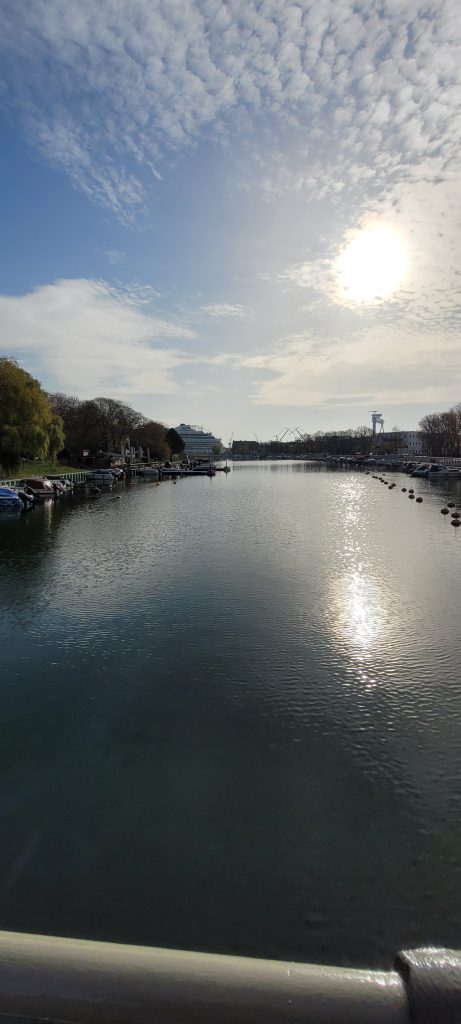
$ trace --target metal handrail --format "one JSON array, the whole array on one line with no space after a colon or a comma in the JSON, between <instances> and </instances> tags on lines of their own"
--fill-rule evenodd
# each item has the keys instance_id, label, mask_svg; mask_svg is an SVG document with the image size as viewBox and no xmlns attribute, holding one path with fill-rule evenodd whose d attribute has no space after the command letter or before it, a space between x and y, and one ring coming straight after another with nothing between
<instances>
[{"instance_id":1,"label":"metal handrail","mask_svg":"<svg viewBox=\"0 0 461 1024\"><path fill-rule=\"evenodd\" d=\"M302 1024L437 1024L459 1024L461 1017L461 953L442 949L418 949L397 954L394 972L337 968L79 940L0 932L0 1015L68 1024Z\"/></svg>"},{"instance_id":2,"label":"metal handrail","mask_svg":"<svg viewBox=\"0 0 461 1024\"><path fill-rule=\"evenodd\" d=\"M201 1024L295 1024L335 1024L408 1024L408 1005L404 984L397 973L325 967L263 960L0 932L0 1014L76 1024Z\"/></svg>"}]
</instances>

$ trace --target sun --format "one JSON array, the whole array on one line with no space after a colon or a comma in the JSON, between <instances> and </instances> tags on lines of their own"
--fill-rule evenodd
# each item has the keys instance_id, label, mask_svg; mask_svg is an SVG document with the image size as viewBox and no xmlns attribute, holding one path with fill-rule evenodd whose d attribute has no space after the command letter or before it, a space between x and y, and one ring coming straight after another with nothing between
<instances>
[{"instance_id":1,"label":"sun","mask_svg":"<svg viewBox=\"0 0 461 1024\"><path fill-rule=\"evenodd\" d=\"M338 258L337 268L340 289L344 298L352 302L376 302L391 297L403 283L406 269L406 256L404 244L399 234L393 229L384 225L376 225L359 231Z\"/></svg>"}]
</instances>

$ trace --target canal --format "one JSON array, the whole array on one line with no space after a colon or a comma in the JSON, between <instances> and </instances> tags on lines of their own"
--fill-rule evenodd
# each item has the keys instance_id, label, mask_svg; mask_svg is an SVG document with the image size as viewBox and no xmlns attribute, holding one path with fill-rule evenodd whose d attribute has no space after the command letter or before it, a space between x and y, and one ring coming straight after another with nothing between
<instances>
[{"instance_id":1,"label":"canal","mask_svg":"<svg viewBox=\"0 0 461 1024\"><path fill-rule=\"evenodd\" d=\"M1 651L0 672L0 923L2 928L269 957L357 965L389 965L397 947L426 943L459 946L461 922L461 647L460 624L461 536L439 512L449 493L441 484L414 483L424 503L407 500L408 478L396 473L394 491L361 472L330 472L299 463L241 463L214 478L122 485L92 501L75 494L15 519L0 518ZM449 495L461 503L461 483L454 483Z\"/></svg>"}]
</instances>

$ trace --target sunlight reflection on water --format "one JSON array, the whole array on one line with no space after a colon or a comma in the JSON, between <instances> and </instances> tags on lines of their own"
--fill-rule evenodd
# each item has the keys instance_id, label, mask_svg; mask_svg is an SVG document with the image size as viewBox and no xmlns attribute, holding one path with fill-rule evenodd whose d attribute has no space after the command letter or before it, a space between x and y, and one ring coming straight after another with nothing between
<instances>
[{"instance_id":1,"label":"sunlight reflection on water","mask_svg":"<svg viewBox=\"0 0 461 1024\"><path fill-rule=\"evenodd\" d=\"M461 540L440 515L441 494L423 481L424 503L418 506L363 475L312 470L301 465L234 466L229 478L121 488L121 501L107 494L89 505L77 496L0 526L1 658L1 816L0 883L5 882L2 927L317 961L386 964L399 945L430 940L456 945L461 917L461 769L458 750L461 719L459 612L456 599L461 577Z\"/></svg>"}]
</instances>

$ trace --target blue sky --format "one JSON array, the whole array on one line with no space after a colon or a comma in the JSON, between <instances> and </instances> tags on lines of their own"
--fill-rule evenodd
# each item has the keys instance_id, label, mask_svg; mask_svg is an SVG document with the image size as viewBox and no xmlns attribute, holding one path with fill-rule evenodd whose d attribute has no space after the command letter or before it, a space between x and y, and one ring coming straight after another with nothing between
<instances>
[{"instance_id":1,"label":"blue sky","mask_svg":"<svg viewBox=\"0 0 461 1024\"><path fill-rule=\"evenodd\" d=\"M460 256L461 23L454 0L427 2L320 0L305 2L214 0L3 0L0 13L0 146L2 249L0 276L0 349L36 374L47 388L87 397L110 394L169 424L185 421L202 424L223 437L271 437L288 426L311 431L368 423L371 408L382 409L388 427L414 428L422 414L461 401Z\"/></svg>"}]
</instances>

